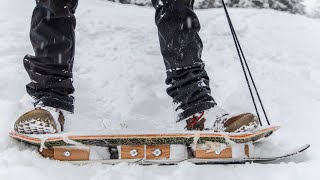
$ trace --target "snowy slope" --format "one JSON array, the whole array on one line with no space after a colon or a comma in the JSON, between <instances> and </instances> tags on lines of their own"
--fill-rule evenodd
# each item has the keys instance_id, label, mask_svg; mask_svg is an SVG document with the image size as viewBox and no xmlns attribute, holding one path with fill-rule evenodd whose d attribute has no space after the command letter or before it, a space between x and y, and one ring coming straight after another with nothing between
<instances>
[{"instance_id":1,"label":"snowy slope","mask_svg":"<svg viewBox=\"0 0 320 180\"><path fill-rule=\"evenodd\" d=\"M297 179L319 179L320 175L316 171L320 166L320 143L316 133L320 124L317 117L320 105L320 62L319 41L320 21L302 16L267 10L257 10L231 9L230 12L264 102L272 123L281 125L282 129L270 138L266 143L270 148L285 149L309 142L313 147L306 154L298 157L287 163L264 165L252 164L224 166L196 166L186 163L171 167L141 166L122 164L114 166L100 165L74 166L67 163L56 162L41 158L37 153L9 138L7 134L12 128L16 118L31 107L25 94L25 85L29 80L22 64L22 58L27 53L33 53L28 37L30 18L34 4L34 0L0 0L0 111L1 116L0 127L0 179L76 179L170 179L183 180L199 178L204 179ZM142 132L163 131L171 128L174 120L170 100L165 91L165 71L159 49L157 33L154 23L154 10L150 8L116 4L97 0L81 0L77 13L78 20L77 31L77 51L74 70L76 93L76 114L67 118L66 131L123 132L131 131ZM199 10L198 13L202 26L201 36L204 42L203 58L206 62L214 97L221 107L233 113L253 110L251 103L223 11L219 9L212 10Z\"/></svg>"}]
</instances>

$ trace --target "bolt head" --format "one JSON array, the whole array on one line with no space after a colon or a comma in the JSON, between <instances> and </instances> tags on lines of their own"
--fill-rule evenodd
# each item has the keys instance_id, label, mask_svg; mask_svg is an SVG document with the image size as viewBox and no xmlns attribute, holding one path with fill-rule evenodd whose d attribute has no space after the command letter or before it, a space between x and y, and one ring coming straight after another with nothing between
<instances>
[{"instance_id":1,"label":"bolt head","mask_svg":"<svg viewBox=\"0 0 320 180\"><path fill-rule=\"evenodd\" d=\"M136 149L132 149L130 152L131 156L134 157L138 155L138 151Z\"/></svg>"},{"instance_id":2,"label":"bolt head","mask_svg":"<svg viewBox=\"0 0 320 180\"><path fill-rule=\"evenodd\" d=\"M221 151L218 150L214 152L218 155L221 154Z\"/></svg>"},{"instance_id":3,"label":"bolt head","mask_svg":"<svg viewBox=\"0 0 320 180\"><path fill-rule=\"evenodd\" d=\"M155 149L153 152L154 155L158 157L158 155L159 157L162 153L160 149Z\"/></svg>"},{"instance_id":4,"label":"bolt head","mask_svg":"<svg viewBox=\"0 0 320 180\"><path fill-rule=\"evenodd\" d=\"M65 157L70 157L71 156L71 152L69 151L65 151L64 154Z\"/></svg>"}]
</instances>

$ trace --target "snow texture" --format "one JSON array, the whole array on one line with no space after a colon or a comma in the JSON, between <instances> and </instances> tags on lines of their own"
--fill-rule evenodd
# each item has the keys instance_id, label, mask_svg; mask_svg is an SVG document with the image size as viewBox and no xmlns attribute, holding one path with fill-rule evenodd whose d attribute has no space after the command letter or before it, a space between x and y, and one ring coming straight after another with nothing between
<instances>
[{"instance_id":1,"label":"snow texture","mask_svg":"<svg viewBox=\"0 0 320 180\"><path fill-rule=\"evenodd\" d=\"M92 160L103 160L110 159L110 157L109 148L107 147L91 146L90 147L90 155L89 159Z\"/></svg>"},{"instance_id":2,"label":"snow texture","mask_svg":"<svg viewBox=\"0 0 320 180\"><path fill-rule=\"evenodd\" d=\"M306 8L306 12L308 16L315 18L320 18L320 0L305 0L304 3Z\"/></svg>"},{"instance_id":3,"label":"snow texture","mask_svg":"<svg viewBox=\"0 0 320 180\"><path fill-rule=\"evenodd\" d=\"M306 0L224 0L225 4L230 7L245 8L268 8L282 11L286 11L292 13L297 13L304 14L305 12L304 10L305 8L302 2ZM221 8L223 5L221 0L196 0L194 3L194 8L204 9L211 8ZM152 6L151 0L103 0L105 1L109 1L121 3L126 4L133 4L141 6Z\"/></svg>"},{"instance_id":4,"label":"snow texture","mask_svg":"<svg viewBox=\"0 0 320 180\"><path fill-rule=\"evenodd\" d=\"M171 159L175 159L179 160L180 159L184 159L188 158L188 151L186 147L187 146L181 145L170 145L170 157Z\"/></svg>"},{"instance_id":5,"label":"snow texture","mask_svg":"<svg viewBox=\"0 0 320 180\"><path fill-rule=\"evenodd\" d=\"M25 84L30 81L22 65L22 59L26 53L34 54L29 39L30 18L34 4L34 0L0 0L0 112L1 116L0 127L0 179L12 180L57 179L71 180L128 179L167 179L184 180L199 179L203 180L210 179L224 180L239 179L254 180L258 179L305 180L315 180L319 179L320 146L318 135L320 122L317 117L320 105L320 61L319 40L320 22L316 19L271 10L241 9L230 9L230 13L262 97L272 123L283 125L279 131L255 148L255 153L270 155L308 143L312 145L309 151L286 162L266 165L254 164L219 166L198 166L185 162L175 166L145 166L129 165L125 163L113 166L97 164L78 166L42 158L36 151L8 137L8 133L13 129L13 125L18 116L32 108L25 95ZM174 123L171 100L166 93L165 76L165 69L159 48L157 32L154 22L154 8L123 5L97 0L81 0L76 14L78 18L76 33L77 37L76 56L74 71L74 79L76 90L75 115L69 115L66 124L66 132L92 131L123 132L131 131L140 132L171 129ZM206 68L211 78L212 94L221 107L235 114L254 110L250 98L226 20L221 8L220 9L197 10L202 26L201 36L204 42L203 58L206 62Z\"/></svg>"}]
</instances>

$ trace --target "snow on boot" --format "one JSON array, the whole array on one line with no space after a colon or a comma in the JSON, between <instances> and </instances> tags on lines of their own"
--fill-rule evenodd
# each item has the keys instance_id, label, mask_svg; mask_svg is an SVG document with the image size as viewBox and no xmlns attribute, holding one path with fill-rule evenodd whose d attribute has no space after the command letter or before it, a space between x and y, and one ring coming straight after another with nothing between
<instances>
[{"instance_id":1,"label":"snow on boot","mask_svg":"<svg viewBox=\"0 0 320 180\"><path fill-rule=\"evenodd\" d=\"M216 131L231 132L237 132L235 133L243 132L252 131L256 129L259 125L259 123L258 118L254 115L250 113L245 113L229 118L225 118L225 117L219 120L216 120L215 125L215 127L214 125Z\"/></svg>"},{"instance_id":2,"label":"snow on boot","mask_svg":"<svg viewBox=\"0 0 320 180\"><path fill-rule=\"evenodd\" d=\"M241 132L252 131L256 129L259 125L259 123L258 119L254 114L250 113L244 113L236 116L232 116L232 117L225 111L216 105L214 108L210 109L206 115L205 116L211 120L213 121L206 123L206 127L210 128L217 132L233 132L237 133ZM212 123L214 121L213 125L212 127Z\"/></svg>"},{"instance_id":3,"label":"snow on boot","mask_svg":"<svg viewBox=\"0 0 320 180\"><path fill-rule=\"evenodd\" d=\"M20 133L27 134L50 134L59 133L63 131L64 121L65 121L64 116L61 110L49 107L40 107L42 108L37 108L26 113L21 116L15 123L14 127L15 131Z\"/></svg>"},{"instance_id":4,"label":"snow on boot","mask_svg":"<svg viewBox=\"0 0 320 180\"><path fill-rule=\"evenodd\" d=\"M252 131L256 129L259 125L259 123L258 118L254 115L250 113L246 113L231 117L230 117L229 113L228 113L216 105L215 107L207 111L198 113L192 116L185 120L186 124L184 128L184 129L189 130L201 131L204 130L212 130L216 132L233 132L237 133L241 132ZM182 122L178 122L178 124L182 125L183 123Z\"/></svg>"}]
</instances>

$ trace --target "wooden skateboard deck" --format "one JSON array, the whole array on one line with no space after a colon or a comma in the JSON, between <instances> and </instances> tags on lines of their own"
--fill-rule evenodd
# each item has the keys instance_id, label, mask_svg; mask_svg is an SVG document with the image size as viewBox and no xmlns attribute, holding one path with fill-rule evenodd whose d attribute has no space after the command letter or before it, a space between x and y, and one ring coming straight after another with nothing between
<instances>
[{"instance_id":1,"label":"wooden skateboard deck","mask_svg":"<svg viewBox=\"0 0 320 180\"><path fill-rule=\"evenodd\" d=\"M156 161L159 162L177 162L183 159L192 159L196 162L199 162L194 159L206 159L206 162L218 162L213 160L230 159L222 162L228 162L235 158L240 158L237 154L241 154L240 159L251 157L250 147L254 145L252 143L270 135L280 128L279 126L267 126L258 128L255 132L237 133L221 133L204 131L198 132L173 133L159 134L134 134L118 135L114 134L110 135L82 135L58 134L37 135L31 134L20 134L16 132L11 132L10 135L13 138L26 143L40 147L40 153L45 157L63 161L70 161L74 162L79 161L91 161L93 152L92 147L98 147L109 148L103 152L111 154L107 159L102 160L112 162L121 162L126 161L131 162L137 162L142 159L144 163ZM178 157L174 154L185 154ZM246 162L244 161L233 161L236 162Z\"/></svg>"},{"instance_id":2,"label":"wooden skateboard deck","mask_svg":"<svg viewBox=\"0 0 320 180\"><path fill-rule=\"evenodd\" d=\"M76 145L76 143L80 143L84 145L104 146L108 147L112 146L125 145L149 145L172 144L181 144L188 145L193 144L196 138L198 144L200 144L208 141L212 142L227 143L241 143L254 142L259 140L271 134L276 131L281 127L278 126L265 126L267 127L262 127L257 130L253 132L243 133L223 133L195 132L180 133L162 134L148 134L106 135L69 135L67 136L63 134L59 135L56 134L52 135L46 135L41 137L41 135L36 135L20 134L16 132L11 132L10 135L13 138L30 144L40 146L42 142L46 146L44 147L50 148L60 146L65 146Z\"/></svg>"}]
</instances>

